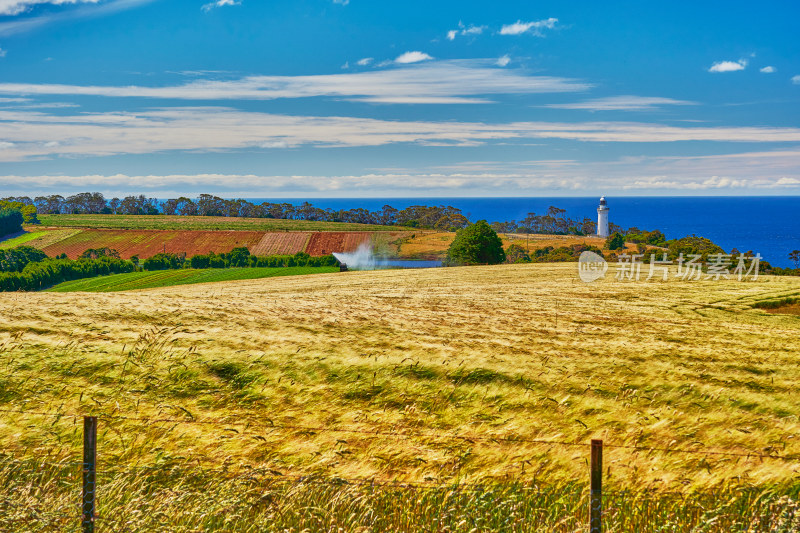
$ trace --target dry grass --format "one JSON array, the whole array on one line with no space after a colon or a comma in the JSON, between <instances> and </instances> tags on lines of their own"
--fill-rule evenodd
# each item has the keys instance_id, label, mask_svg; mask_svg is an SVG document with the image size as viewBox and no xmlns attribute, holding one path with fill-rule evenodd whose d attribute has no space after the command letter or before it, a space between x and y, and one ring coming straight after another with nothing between
<instances>
[{"instance_id":1,"label":"dry grass","mask_svg":"<svg viewBox=\"0 0 800 533\"><path fill-rule=\"evenodd\" d=\"M440 232L420 231L411 234L400 241L396 255L405 259L444 259L450 245L455 237L455 232ZM517 244L530 251L540 249L548 246L555 247L564 247L579 244L591 245L602 249L605 244L605 238L592 236L556 235L528 234L499 234L505 249L512 244ZM632 243L626 243L627 250L636 250L636 245Z\"/></svg>"},{"instance_id":2,"label":"dry grass","mask_svg":"<svg viewBox=\"0 0 800 533\"><path fill-rule=\"evenodd\" d=\"M112 294L0 293L0 339L0 408L101 415L100 468L119 468L132 464L197 464L209 467L251 465L284 475L303 474L443 483L457 480L565 483L587 479L588 440L602 437L608 445L800 455L797 391L800 384L798 318L751 308L755 302L800 296L800 279L762 277L758 282L618 282L611 279L589 285L578 282L574 263L348 273L191 286ZM611 490L654 488L681 492L736 487L771 488L796 484L800 461L606 448L604 488ZM80 432L72 420L1 414L0 445L11 456L78 458ZM218 422L210 425L112 420L119 415ZM394 436L274 428L287 425L383 431ZM495 436L587 443L583 448L489 439ZM477 439L453 439L453 433Z\"/></svg>"},{"instance_id":3,"label":"dry grass","mask_svg":"<svg viewBox=\"0 0 800 533\"><path fill-rule=\"evenodd\" d=\"M447 250L455 237L455 232L437 232L420 230L411 233L396 242L392 255L400 258L409 260L430 259L444 259Z\"/></svg>"}]
</instances>

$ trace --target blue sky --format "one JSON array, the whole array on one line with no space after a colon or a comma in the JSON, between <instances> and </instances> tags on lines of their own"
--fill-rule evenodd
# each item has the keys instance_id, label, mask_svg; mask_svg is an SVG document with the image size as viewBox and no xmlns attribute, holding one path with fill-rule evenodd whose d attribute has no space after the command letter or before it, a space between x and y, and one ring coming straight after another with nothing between
<instances>
[{"instance_id":1,"label":"blue sky","mask_svg":"<svg viewBox=\"0 0 800 533\"><path fill-rule=\"evenodd\" d=\"M564 196L617 195L800 195L800 43L796 28L800 7L796 2L731 2L715 5L703 2L532 2L312 0L0 0L0 196L97 190L113 195L141 193L159 197L203 192L248 197Z\"/></svg>"}]
</instances>

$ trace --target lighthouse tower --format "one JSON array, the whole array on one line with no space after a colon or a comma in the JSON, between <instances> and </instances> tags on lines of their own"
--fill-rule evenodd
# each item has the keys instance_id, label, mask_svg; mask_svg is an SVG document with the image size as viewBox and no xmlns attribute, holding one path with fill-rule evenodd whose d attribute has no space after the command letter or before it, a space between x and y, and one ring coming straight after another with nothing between
<instances>
[{"instance_id":1,"label":"lighthouse tower","mask_svg":"<svg viewBox=\"0 0 800 533\"><path fill-rule=\"evenodd\" d=\"M602 237L609 237L609 226L608 217L609 209L606 203L605 197L601 197L599 205L597 209L598 216L597 229L597 236Z\"/></svg>"}]
</instances>

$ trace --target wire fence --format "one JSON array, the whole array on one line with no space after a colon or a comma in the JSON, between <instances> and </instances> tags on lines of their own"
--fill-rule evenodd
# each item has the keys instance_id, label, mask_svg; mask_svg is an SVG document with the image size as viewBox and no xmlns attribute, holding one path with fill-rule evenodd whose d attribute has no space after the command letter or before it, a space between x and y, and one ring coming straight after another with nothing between
<instances>
[{"instance_id":1,"label":"wire fence","mask_svg":"<svg viewBox=\"0 0 800 533\"><path fill-rule=\"evenodd\" d=\"M409 481L348 477L326 476L318 474L284 474L258 463L226 462L214 467L170 462L151 465L118 463L108 468L98 467L97 417L71 413L17 409L0 409L0 413L36 417L49 417L55 420L72 419L76 424L82 417L84 422L83 459L54 461L0 455L0 475L8 475L15 472L36 471L46 468L61 474L81 473L80 510L81 528L84 533L94 533L96 524L113 523L115 519L97 512L98 475L102 482L151 476L162 478L167 475L187 477L196 476L231 482L249 482L271 487L290 486L358 487L385 490L440 491L449 494L491 494L511 488L529 498L562 498L572 490L574 502L586 502L590 533L601 533L605 514L627 498L642 495L642 491L603 489L603 448L622 449L637 453L694 454L789 462L800 462L800 455L750 450L733 452L701 447L697 449L658 447L606 443L594 439L591 444L553 439L536 439L514 434L475 435L452 432L419 431L310 426L291 424L276 424L269 420L242 419L232 420L197 419L186 410L187 418L165 417L149 417L112 414L102 416L102 423L112 426L119 422L138 422L144 424L181 424L204 425L227 428L234 426L257 427L271 431L291 431L311 434L322 433L348 433L370 438L390 438L451 439L472 442L501 443L520 443L584 449L589 457L589 490L584 482L568 486L549 487L541 483L510 480L504 484L496 482L469 482L458 480L447 483L432 481ZM677 498L698 498L697 493L671 492ZM662 497L666 492L654 489Z\"/></svg>"},{"instance_id":2,"label":"wire fence","mask_svg":"<svg viewBox=\"0 0 800 533\"><path fill-rule=\"evenodd\" d=\"M190 415L188 419L168 417L144 417L110 414L102 416L105 423L113 423L117 421L132 421L150 424L163 423L209 425L219 427L241 426L254 427L256 423L269 425L259 427L268 430L287 430L311 433L344 433L378 437L452 439L470 441L520 443L586 448L586 442L565 441L552 439L534 439L519 435L468 435L456 433L403 431L389 431L377 429L367 429L287 424L276 424L269 419L256 420L252 419L242 420L197 419ZM800 454L781 454L772 450L768 453L752 450L738 452L724 451L701 446L695 449L639 446L641 445L612 444L604 441L603 448L624 449L636 452L654 453L710 455L736 457L752 459L764 459L794 462L800 461ZM0 409L0 413L79 419L88 415L38 411Z\"/></svg>"}]
</instances>

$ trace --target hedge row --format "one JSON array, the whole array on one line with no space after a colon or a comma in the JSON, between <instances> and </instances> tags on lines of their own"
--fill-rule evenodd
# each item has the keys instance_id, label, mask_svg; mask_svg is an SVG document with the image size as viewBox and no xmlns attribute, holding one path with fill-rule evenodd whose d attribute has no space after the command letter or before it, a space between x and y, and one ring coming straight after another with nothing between
<instances>
[{"instance_id":1,"label":"hedge row","mask_svg":"<svg viewBox=\"0 0 800 533\"><path fill-rule=\"evenodd\" d=\"M292 255L252 256L246 247L235 248L230 252L218 254L212 252L208 254L199 254L187 259L184 254L160 253L143 261L142 268L149 271L188 268L202 269L207 268L227 268L282 267L306 266L311 267L334 266L339 264L337 259L331 255L319 257L312 257L302 251Z\"/></svg>"},{"instance_id":2,"label":"hedge row","mask_svg":"<svg viewBox=\"0 0 800 533\"><path fill-rule=\"evenodd\" d=\"M4 250L0 250L0 272L21 272L28 264L42 261L47 259L47 255L42 251L31 246L19 246L15 248Z\"/></svg>"},{"instance_id":3,"label":"hedge row","mask_svg":"<svg viewBox=\"0 0 800 533\"><path fill-rule=\"evenodd\" d=\"M62 282L111 274L133 272L136 268L132 261L109 257L104 257L96 259L81 259L77 260L63 259L48 259L38 262L32 262L23 268L21 272L6 272L0 273L0 291L32 291L41 290Z\"/></svg>"},{"instance_id":4,"label":"hedge row","mask_svg":"<svg viewBox=\"0 0 800 533\"><path fill-rule=\"evenodd\" d=\"M111 274L134 272L143 269L148 271L190 268L275 267L309 266L313 267L334 266L339 263L332 255L320 257L312 257L302 252L294 255L276 256L252 256L246 248L237 248L228 253L197 255L187 260L185 254L160 253L143 261L142 265L138 266L138 259L130 260L120 259L117 251L107 249L87 250L80 259L74 260L67 259L65 255L50 259L41 251L29 246L21 246L13 249L0 251L0 291L32 291L41 290L65 281L88 278Z\"/></svg>"}]
</instances>

